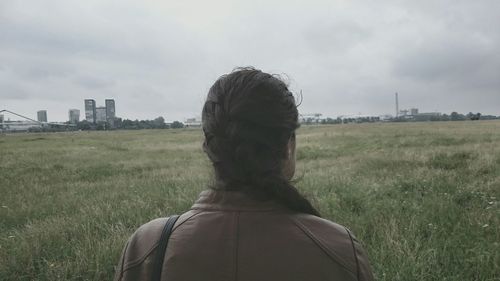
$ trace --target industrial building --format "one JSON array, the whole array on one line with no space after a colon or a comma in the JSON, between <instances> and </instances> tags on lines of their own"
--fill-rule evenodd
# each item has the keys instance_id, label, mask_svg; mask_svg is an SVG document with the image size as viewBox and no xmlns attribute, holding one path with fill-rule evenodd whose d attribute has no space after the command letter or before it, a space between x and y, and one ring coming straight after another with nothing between
<instances>
[{"instance_id":1,"label":"industrial building","mask_svg":"<svg viewBox=\"0 0 500 281\"><path fill-rule=\"evenodd\" d=\"M399 107L399 97L397 92L395 93L396 113L396 118L400 119L418 121L428 121L439 120L442 114L439 112L431 112L421 113L418 108L410 108L409 110L405 109L400 110Z\"/></svg>"},{"instance_id":2,"label":"industrial building","mask_svg":"<svg viewBox=\"0 0 500 281\"><path fill-rule=\"evenodd\" d=\"M47 122L47 111L45 110L39 110L37 113L37 120L40 122Z\"/></svg>"},{"instance_id":3,"label":"industrial building","mask_svg":"<svg viewBox=\"0 0 500 281\"><path fill-rule=\"evenodd\" d=\"M69 113L69 122L73 124L77 124L79 122L80 116L80 110L76 109L70 109L68 115Z\"/></svg>"},{"instance_id":4,"label":"industrial building","mask_svg":"<svg viewBox=\"0 0 500 281\"><path fill-rule=\"evenodd\" d=\"M8 110L2 109L4 110L0 110L0 131L4 132L11 132L28 131L34 129L40 129L49 124L44 121L39 121ZM39 110L37 116L38 119L46 120L47 117L46 110ZM19 118L22 120L10 120L12 119L10 117ZM4 113L7 114L5 117Z\"/></svg>"},{"instance_id":5,"label":"industrial building","mask_svg":"<svg viewBox=\"0 0 500 281\"><path fill-rule=\"evenodd\" d=\"M96 123L96 104L95 100L91 99L85 99L85 119L90 123Z\"/></svg>"}]
</instances>

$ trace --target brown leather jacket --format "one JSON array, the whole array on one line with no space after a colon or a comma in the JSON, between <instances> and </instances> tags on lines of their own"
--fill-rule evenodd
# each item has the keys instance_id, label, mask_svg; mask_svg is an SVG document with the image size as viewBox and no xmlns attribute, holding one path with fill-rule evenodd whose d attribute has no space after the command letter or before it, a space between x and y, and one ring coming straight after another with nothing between
<instances>
[{"instance_id":1,"label":"brown leather jacket","mask_svg":"<svg viewBox=\"0 0 500 281\"><path fill-rule=\"evenodd\" d=\"M240 192L207 190L202 192L190 211L183 213L176 223L167 248L162 274L162 280L217 281L235 280L242 281L289 280L374 280L366 254L361 245L347 228L327 220L306 214L296 213L273 201L257 201ZM115 280L149 280L158 240L167 219L161 217L143 225L132 235L124 249L116 273Z\"/></svg>"}]
</instances>

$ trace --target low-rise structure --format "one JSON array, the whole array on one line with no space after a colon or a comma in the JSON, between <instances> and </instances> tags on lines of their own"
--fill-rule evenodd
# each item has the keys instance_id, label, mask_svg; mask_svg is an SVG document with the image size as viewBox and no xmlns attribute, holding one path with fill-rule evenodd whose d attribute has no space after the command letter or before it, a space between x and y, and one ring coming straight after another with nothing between
<instances>
[{"instance_id":1,"label":"low-rise structure","mask_svg":"<svg viewBox=\"0 0 500 281\"><path fill-rule=\"evenodd\" d=\"M193 118L189 118L185 119L184 125L187 127L200 127L202 124L201 118L199 117L195 117Z\"/></svg>"},{"instance_id":2,"label":"low-rise structure","mask_svg":"<svg viewBox=\"0 0 500 281\"><path fill-rule=\"evenodd\" d=\"M313 113L311 114L300 114L299 117L299 122L302 123L321 123L322 120L324 120L321 113Z\"/></svg>"},{"instance_id":3,"label":"low-rise structure","mask_svg":"<svg viewBox=\"0 0 500 281\"><path fill-rule=\"evenodd\" d=\"M439 112L429 112L425 113L420 113L412 117L416 121L434 121L439 120L442 114Z\"/></svg>"}]
</instances>

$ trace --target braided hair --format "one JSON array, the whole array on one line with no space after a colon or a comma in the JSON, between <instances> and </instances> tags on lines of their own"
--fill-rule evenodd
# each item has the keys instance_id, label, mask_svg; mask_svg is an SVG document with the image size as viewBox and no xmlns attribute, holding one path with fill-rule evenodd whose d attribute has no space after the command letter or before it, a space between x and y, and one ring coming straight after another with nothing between
<instances>
[{"instance_id":1,"label":"braided hair","mask_svg":"<svg viewBox=\"0 0 500 281\"><path fill-rule=\"evenodd\" d=\"M306 198L301 195L284 174L284 166L287 155L287 145L291 138L295 138L295 130L299 127L298 120L298 112L293 94L289 91L286 84L277 77L253 68L239 68L230 73L222 76L210 88L202 113L202 121L205 138L203 147L214 166L216 179L213 189L238 190L260 199L270 199L278 201L294 211L320 216L318 212Z\"/></svg>"}]
</instances>

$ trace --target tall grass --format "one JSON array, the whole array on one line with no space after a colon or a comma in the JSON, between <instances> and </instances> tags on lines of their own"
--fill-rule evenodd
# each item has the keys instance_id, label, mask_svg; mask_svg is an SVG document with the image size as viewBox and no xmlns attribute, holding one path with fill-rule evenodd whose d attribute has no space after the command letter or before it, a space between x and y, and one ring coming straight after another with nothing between
<instances>
[{"instance_id":1,"label":"tall grass","mask_svg":"<svg viewBox=\"0 0 500 281\"><path fill-rule=\"evenodd\" d=\"M500 121L472 122L307 126L298 130L298 188L310 197L325 217L349 227L364 244L378 280L500 280L500 212L498 199L500 195ZM45 134L17 134L0 136L0 280L108 280L112 278L115 264L127 238L138 226L154 218L186 211L211 179L210 165L201 150L202 133L198 130L150 130L144 131L88 132Z\"/></svg>"}]
</instances>

